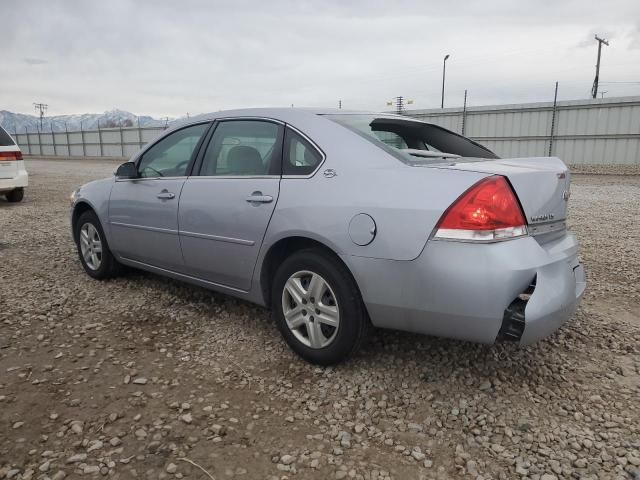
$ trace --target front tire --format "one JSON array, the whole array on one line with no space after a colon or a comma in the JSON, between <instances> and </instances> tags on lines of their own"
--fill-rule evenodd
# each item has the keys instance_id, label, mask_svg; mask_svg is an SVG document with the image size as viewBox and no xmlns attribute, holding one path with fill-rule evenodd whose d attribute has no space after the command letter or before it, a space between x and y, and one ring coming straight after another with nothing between
<instances>
[{"instance_id":1,"label":"front tire","mask_svg":"<svg viewBox=\"0 0 640 480\"><path fill-rule=\"evenodd\" d=\"M281 333L288 344L295 352L310 363L322 365L331 365L344 361L356 351L366 336L369 324L365 308L355 281L341 262L333 256L318 249L306 249L293 254L282 263L275 274L272 289L272 314Z\"/></svg>"},{"instance_id":2,"label":"front tire","mask_svg":"<svg viewBox=\"0 0 640 480\"><path fill-rule=\"evenodd\" d=\"M85 211L78 219L76 223L74 233L79 257L83 267L88 275L98 280L102 280L116 276L120 270L120 266L109 249L107 241L99 220L96 214L92 211Z\"/></svg>"},{"instance_id":3,"label":"front tire","mask_svg":"<svg viewBox=\"0 0 640 480\"><path fill-rule=\"evenodd\" d=\"M15 188L15 189L11 191L6 194L7 201L11 203L17 203L22 201L24 197L24 188Z\"/></svg>"}]
</instances>

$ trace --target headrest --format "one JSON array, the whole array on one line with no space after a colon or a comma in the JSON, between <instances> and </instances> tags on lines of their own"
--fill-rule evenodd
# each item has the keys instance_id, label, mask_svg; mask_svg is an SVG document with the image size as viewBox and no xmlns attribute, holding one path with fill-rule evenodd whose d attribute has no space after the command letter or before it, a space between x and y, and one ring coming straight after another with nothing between
<instances>
[{"instance_id":1,"label":"headrest","mask_svg":"<svg viewBox=\"0 0 640 480\"><path fill-rule=\"evenodd\" d=\"M239 145L231 148L228 154L228 158L229 174L246 175L257 175L264 174L264 168L260 154L254 147L243 145Z\"/></svg>"}]
</instances>

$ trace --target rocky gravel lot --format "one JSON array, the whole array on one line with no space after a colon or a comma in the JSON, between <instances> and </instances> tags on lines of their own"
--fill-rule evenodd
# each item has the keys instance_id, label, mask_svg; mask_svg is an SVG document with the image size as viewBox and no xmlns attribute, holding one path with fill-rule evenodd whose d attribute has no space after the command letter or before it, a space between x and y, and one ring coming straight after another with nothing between
<instances>
[{"instance_id":1,"label":"rocky gravel lot","mask_svg":"<svg viewBox=\"0 0 640 480\"><path fill-rule=\"evenodd\" d=\"M79 183L110 174L116 164L103 161L28 161L32 184L23 204L11 205L0 199L0 479L72 478L313 479L561 479L640 479L640 176L575 175L571 203L571 227L580 237L589 284L585 299L572 321L551 337L523 350L511 345L486 346L392 332L377 331L355 359L338 367L320 368L304 363L288 350L265 310L234 299L144 273L132 272L111 282L95 282L82 271L68 230L68 195Z\"/></svg>"}]
</instances>

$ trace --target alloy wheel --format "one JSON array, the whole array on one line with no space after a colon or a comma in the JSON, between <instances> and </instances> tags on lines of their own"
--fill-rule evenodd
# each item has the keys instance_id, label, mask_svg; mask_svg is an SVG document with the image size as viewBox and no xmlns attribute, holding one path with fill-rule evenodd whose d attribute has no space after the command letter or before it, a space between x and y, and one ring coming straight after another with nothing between
<instances>
[{"instance_id":1,"label":"alloy wheel","mask_svg":"<svg viewBox=\"0 0 640 480\"><path fill-rule=\"evenodd\" d=\"M297 272L290 276L284 286L282 294L282 309L287 327L300 342L306 346L315 349L320 349L326 347L332 343L338 332L340 321L340 312L336 297L329 283L319 274L306 270Z\"/></svg>"},{"instance_id":2,"label":"alloy wheel","mask_svg":"<svg viewBox=\"0 0 640 480\"><path fill-rule=\"evenodd\" d=\"M92 270L97 270L100 268L102 261L102 242L98 231L92 223L85 223L81 228L79 237L81 253L86 265Z\"/></svg>"}]
</instances>

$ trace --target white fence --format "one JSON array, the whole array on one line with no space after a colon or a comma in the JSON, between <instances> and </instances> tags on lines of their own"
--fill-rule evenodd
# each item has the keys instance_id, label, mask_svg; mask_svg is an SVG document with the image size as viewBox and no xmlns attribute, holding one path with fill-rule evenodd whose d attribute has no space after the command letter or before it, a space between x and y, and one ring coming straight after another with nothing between
<instances>
[{"instance_id":1,"label":"white fence","mask_svg":"<svg viewBox=\"0 0 640 480\"><path fill-rule=\"evenodd\" d=\"M592 100L564 101L557 103L555 110L553 103L543 103L421 110L407 110L404 115L415 117L444 127L467 136L486 146L502 157L546 156L550 154L562 158L567 164L599 164L640 165L640 97L621 97ZM160 133L164 127L127 128L123 127L87 131L57 132L13 133L24 154L52 156L89 156L128 157Z\"/></svg>"},{"instance_id":2,"label":"white fence","mask_svg":"<svg viewBox=\"0 0 640 480\"><path fill-rule=\"evenodd\" d=\"M566 101L557 102L554 119L554 103L540 103L474 107L466 108L453 108L422 110L408 110L404 114L436 124L465 135L486 146L502 157L548 156L550 151L552 156L557 156L570 164L607 164L640 165L640 97L621 97L590 100Z\"/></svg>"}]
</instances>

